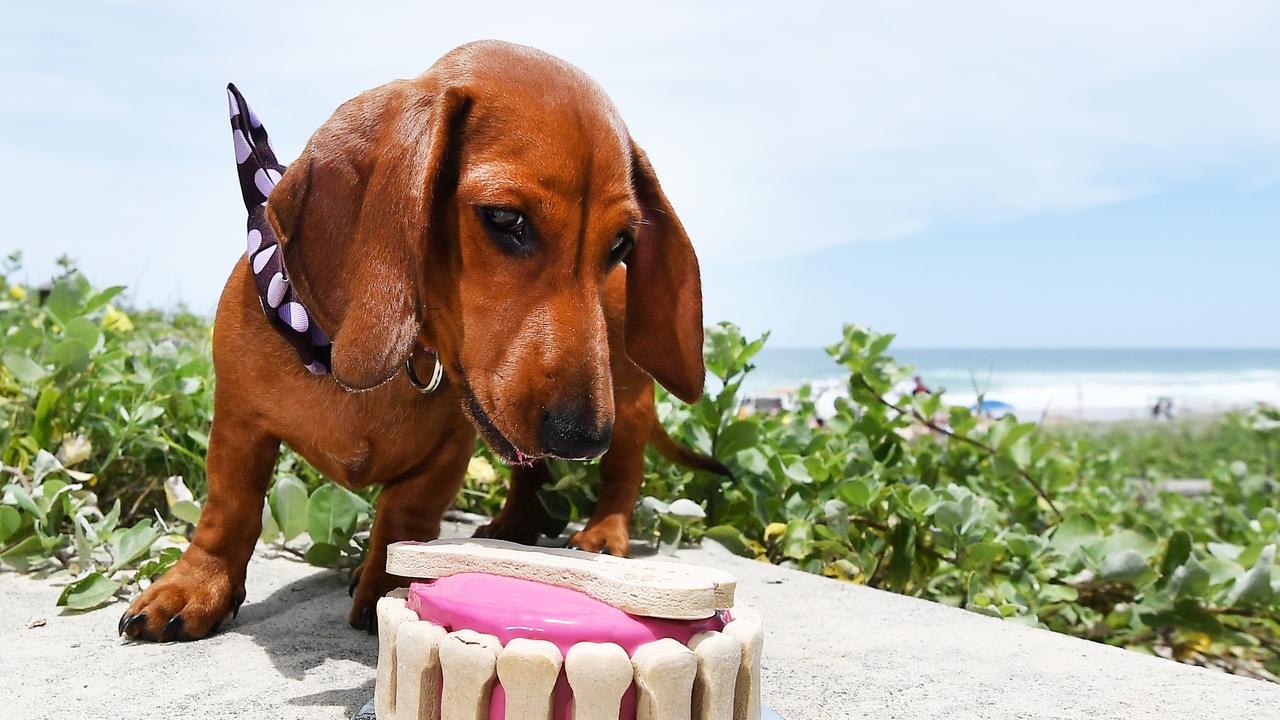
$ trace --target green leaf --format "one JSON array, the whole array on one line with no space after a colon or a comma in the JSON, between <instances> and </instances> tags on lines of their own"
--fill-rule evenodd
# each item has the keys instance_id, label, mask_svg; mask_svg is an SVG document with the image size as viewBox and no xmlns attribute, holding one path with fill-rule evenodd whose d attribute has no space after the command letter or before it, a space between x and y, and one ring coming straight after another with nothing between
<instances>
[{"instance_id":1,"label":"green leaf","mask_svg":"<svg viewBox=\"0 0 1280 720\"><path fill-rule=\"evenodd\" d=\"M1219 585L1240 576L1244 573L1243 567L1233 561L1215 557L1205 558L1201 565L1210 573L1210 585Z\"/></svg>"},{"instance_id":2,"label":"green leaf","mask_svg":"<svg viewBox=\"0 0 1280 720\"><path fill-rule=\"evenodd\" d=\"M79 342L91 351L97 345L101 332L96 324L84 317L77 317L68 322L62 331L65 338Z\"/></svg>"},{"instance_id":3,"label":"green leaf","mask_svg":"<svg viewBox=\"0 0 1280 720\"><path fill-rule=\"evenodd\" d=\"M1012 444L1008 449L1008 453L1009 457L1017 467L1025 470L1030 466L1032 455L1032 448L1030 440L1026 437L1022 437Z\"/></svg>"},{"instance_id":4,"label":"green leaf","mask_svg":"<svg viewBox=\"0 0 1280 720\"><path fill-rule=\"evenodd\" d=\"M1079 597L1079 593L1077 589L1068 585L1048 584L1041 587L1040 594L1040 600L1044 602L1054 603L1061 602L1075 602Z\"/></svg>"},{"instance_id":5,"label":"green leaf","mask_svg":"<svg viewBox=\"0 0 1280 720\"><path fill-rule=\"evenodd\" d=\"M1175 597L1203 597L1208 593L1211 580L1210 572L1206 567L1193 557L1189 557L1183 565L1175 569L1169 577L1168 587Z\"/></svg>"},{"instance_id":6,"label":"green leaf","mask_svg":"<svg viewBox=\"0 0 1280 720\"><path fill-rule=\"evenodd\" d=\"M965 517L965 512L962 505L954 501L945 501L938 504L933 517L935 522L941 528L956 531L964 523Z\"/></svg>"},{"instance_id":7,"label":"green leaf","mask_svg":"<svg viewBox=\"0 0 1280 720\"><path fill-rule=\"evenodd\" d=\"M1121 582L1133 580L1148 569L1148 564L1142 554L1132 549L1116 550L1106 556L1099 570L1098 577L1104 580Z\"/></svg>"},{"instance_id":8,"label":"green leaf","mask_svg":"<svg viewBox=\"0 0 1280 720\"><path fill-rule=\"evenodd\" d=\"M281 532L273 516L269 502L264 502L261 514L261 523L260 540L265 543L269 544L274 543L278 540Z\"/></svg>"},{"instance_id":9,"label":"green leaf","mask_svg":"<svg viewBox=\"0 0 1280 720\"><path fill-rule=\"evenodd\" d=\"M96 608L104 604L113 597L120 587L118 583L99 572L92 572L81 579L66 586L57 601L57 605L76 611L83 611Z\"/></svg>"},{"instance_id":10,"label":"green leaf","mask_svg":"<svg viewBox=\"0 0 1280 720\"><path fill-rule=\"evenodd\" d=\"M49 371L36 363L24 353L16 350L9 350L4 352L0 358L5 366L19 382L26 384L35 384L49 375Z\"/></svg>"},{"instance_id":11,"label":"green leaf","mask_svg":"<svg viewBox=\"0 0 1280 720\"><path fill-rule=\"evenodd\" d=\"M750 447L735 454L734 458L739 467L750 473L763 476L769 474L769 463L768 459L758 447Z\"/></svg>"},{"instance_id":12,"label":"green leaf","mask_svg":"<svg viewBox=\"0 0 1280 720\"><path fill-rule=\"evenodd\" d=\"M1244 548L1239 545L1229 543L1209 542L1206 546L1209 552L1215 557L1227 560L1236 561L1239 557Z\"/></svg>"},{"instance_id":13,"label":"green leaf","mask_svg":"<svg viewBox=\"0 0 1280 720\"><path fill-rule=\"evenodd\" d=\"M23 569L28 560L34 556L40 556L45 554L48 548L38 535L33 534L26 537L22 541L0 553L0 560L16 567Z\"/></svg>"},{"instance_id":14,"label":"green leaf","mask_svg":"<svg viewBox=\"0 0 1280 720\"><path fill-rule=\"evenodd\" d=\"M82 314L88 314L99 308L103 307L118 295L126 289L125 286L112 286L101 291L92 296L86 301L82 310Z\"/></svg>"},{"instance_id":15,"label":"green leaf","mask_svg":"<svg viewBox=\"0 0 1280 720\"><path fill-rule=\"evenodd\" d=\"M146 580L151 580L161 575L173 566L181 556L182 552L179 548L169 547L160 551L157 556L146 561L139 569L136 574L135 581Z\"/></svg>"},{"instance_id":16,"label":"green leaf","mask_svg":"<svg viewBox=\"0 0 1280 720\"><path fill-rule=\"evenodd\" d=\"M8 485L5 489L5 495L13 500L17 507L37 519L42 523L47 521L47 516L44 510L37 505L32 498L22 486L16 483Z\"/></svg>"},{"instance_id":17,"label":"green leaf","mask_svg":"<svg viewBox=\"0 0 1280 720\"><path fill-rule=\"evenodd\" d=\"M124 531L113 533L109 544L109 550L114 561L109 569L111 573L128 566L145 555L161 534L161 530L153 526L150 519L144 519Z\"/></svg>"},{"instance_id":18,"label":"green leaf","mask_svg":"<svg viewBox=\"0 0 1280 720\"><path fill-rule=\"evenodd\" d=\"M840 485L837 490L837 494L847 503L850 508L858 510L865 509L870 501L871 497L871 488L865 480L859 479L852 479Z\"/></svg>"},{"instance_id":19,"label":"green leaf","mask_svg":"<svg viewBox=\"0 0 1280 720\"><path fill-rule=\"evenodd\" d=\"M677 551L683 538L683 525L669 515L661 515L659 519L659 545L658 552L662 555L670 555Z\"/></svg>"},{"instance_id":20,"label":"green leaf","mask_svg":"<svg viewBox=\"0 0 1280 720\"><path fill-rule=\"evenodd\" d=\"M112 509L98 522L93 525L94 532L101 537L109 536L116 528L118 524L121 512L121 504L118 498L113 505Z\"/></svg>"},{"instance_id":21,"label":"green leaf","mask_svg":"<svg viewBox=\"0 0 1280 720\"><path fill-rule=\"evenodd\" d=\"M63 393L53 384L43 388L37 401L32 428L32 437L42 448L53 445L56 439L52 437L52 429L54 410L58 406L58 401Z\"/></svg>"},{"instance_id":22,"label":"green leaf","mask_svg":"<svg viewBox=\"0 0 1280 720\"><path fill-rule=\"evenodd\" d=\"M736 527L725 525L718 525L707 529L704 533L704 537L714 540L736 555L753 558L754 554L746 543L746 539Z\"/></svg>"},{"instance_id":23,"label":"green leaf","mask_svg":"<svg viewBox=\"0 0 1280 720\"><path fill-rule=\"evenodd\" d=\"M804 560L808 555L813 537L811 524L807 520L799 519L792 519L787 524L781 540L781 547L784 555L795 560Z\"/></svg>"},{"instance_id":24,"label":"green leaf","mask_svg":"<svg viewBox=\"0 0 1280 720\"><path fill-rule=\"evenodd\" d=\"M738 452L753 446L759 442L759 431L755 422L751 420L738 420L730 423L720 434L716 442L716 455L720 458L730 458Z\"/></svg>"},{"instance_id":25,"label":"green leaf","mask_svg":"<svg viewBox=\"0 0 1280 720\"><path fill-rule=\"evenodd\" d=\"M1232 606L1244 607L1265 602L1272 596L1273 592L1271 585L1271 574L1275 559L1276 545L1268 545L1262 552L1260 557L1250 570L1237 579L1233 587L1230 597Z\"/></svg>"},{"instance_id":26,"label":"green leaf","mask_svg":"<svg viewBox=\"0 0 1280 720\"><path fill-rule=\"evenodd\" d=\"M80 373L88 366L90 359L89 348L77 339L67 339L55 344L51 352L51 357L56 368L71 373Z\"/></svg>"},{"instance_id":27,"label":"green leaf","mask_svg":"<svg viewBox=\"0 0 1280 720\"><path fill-rule=\"evenodd\" d=\"M15 508L7 505L0 505L0 546L3 546L17 531L21 525L21 515Z\"/></svg>"},{"instance_id":28,"label":"green leaf","mask_svg":"<svg viewBox=\"0 0 1280 720\"><path fill-rule=\"evenodd\" d=\"M279 478L270 494L270 506L277 525L283 534L285 542L289 542L306 530L308 514L308 498L305 485L298 478L286 475Z\"/></svg>"},{"instance_id":29,"label":"green leaf","mask_svg":"<svg viewBox=\"0 0 1280 720\"><path fill-rule=\"evenodd\" d=\"M332 567L336 565L341 557L341 551L338 546L325 542L317 542L310 545L303 558L310 564L323 567Z\"/></svg>"},{"instance_id":30,"label":"green leaf","mask_svg":"<svg viewBox=\"0 0 1280 720\"><path fill-rule=\"evenodd\" d=\"M198 523L201 513L201 506L194 501L182 499L172 503L169 508L172 515L178 519L194 525Z\"/></svg>"},{"instance_id":31,"label":"green leaf","mask_svg":"<svg viewBox=\"0 0 1280 720\"><path fill-rule=\"evenodd\" d=\"M1158 548L1158 542L1145 526L1138 529L1123 529L1106 536L1098 546L1098 551L1105 556L1118 551L1127 549L1133 550L1145 558L1153 555Z\"/></svg>"},{"instance_id":32,"label":"green leaf","mask_svg":"<svg viewBox=\"0 0 1280 720\"><path fill-rule=\"evenodd\" d=\"M922 513L934 503L935 499L935 495L930 487L922 485L916 485L911 490L909 494L908 499L910 507L918 513Z\"/></svg>"},{"instance_id":33,"label":"green leaf","mask_svg":"<svg viewBox=\"0 0 1280 720\"><path fill-rule=\"evenodd\" d=\"M1176 530L1169 538L1164 556L1161 562L1160 571L1162 578L1158 584L1163 585L1175 570L1186 563L1191 554L1192 538L1186 530Z\"/></svg>"},{"instance_id":34,"label":"green leaf","mask_svg":"<svg viewBox=\"0 0 1280 720\"><path fill-rule=\"evenodd\" d=\"M364 500L342 487L332 484L327 484L316 489L309 499L307 513L307 529L313 542L337 544L346 539L354 532L357 518L360 512L367 512L368 506Z\"/></svg>"},{"instance_id":35,"label":"green leaf","mask_svg":"<svg viewBox=\"0 0 1280 720\"><path fill-rule=\"evenodd\" d=\"M916 545L916 526L911 522L903 520L895 526L890 535L890 544L893 550L890 561L887 577L892 587L898 590L904 590L911 577Z\"/></svg>"},{"instance_id":36,"label":"green leaf","mask_svg":"<svg viewBox=\"0 0 1280 720\"><path fill-rule=\"evenodd\" d=\"M962 557L962 566L966 569L982 569L990 566L1001 559L1005 551L1005 545L1001 543L992 541L984 541L965 546Z\"/></svg>"},{"instance_id":37,"label":"green leaf","mask_svg":"<svg viewBox=\"0 0 1280 720\"><path fill-rule=\"evenodd\" d=\"M45 307L58 322L64 324L79 314L80 303L83 297L83 291L81 287L73 282L71 278L64 278L56 282L45 302Z\"/></svg>"},{"instance_id":38,"label":"green leaf","mask_svg":"<svg viewBox=\"0 0 1280 720\"><path fill-rule=\"evenodd\" d=\"M843 540L847 540L849 535L850 521L849 516L850 512L849 507L844 501L837 499L832 499L824 502L823 509L826 525L834 534Z\"/></svg>"},{"instance_id":39,"label":"green leaf","mask_svg":"<svg viewBox=\"0 0 1280 720\"><path fill-rule=\"evenodd\" d=\"M1095 519L1088 515L1081 514L1069 516L1058 525L1050 542L1050 546L1063 556L1069 555L1073 551L1081 546L1095 542L1101 538Z\"/></svg>"}]
</instances>

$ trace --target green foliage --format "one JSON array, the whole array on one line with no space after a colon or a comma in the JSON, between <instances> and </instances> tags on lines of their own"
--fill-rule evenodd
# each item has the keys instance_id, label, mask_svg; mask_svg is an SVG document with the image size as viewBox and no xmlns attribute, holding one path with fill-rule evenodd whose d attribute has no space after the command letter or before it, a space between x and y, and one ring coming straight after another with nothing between
<instances>
[{"instance_id":1,"label":"green foliage","mask_svg":"<svg viewBox=\"0 0 1280 720\"><path fill-rule=\"evenodd\" d=\"M731 325L708 328L707 364L720 383L697 404L683 407L663 397L662 416L677 439L712 454L734 472L732 481L671 466L654 457L649 465L646 491L659 497L688 497L707 506L710 536L743 554L844 580L929 599L991 615L1114 644L1274 680L1280 672L1280 581L1273 569L1276 543L1280 543L1275 453L1280 439L1280 414L1265 408L1208 425L1140 431L1131 427L1053 430L1007 417L994 422L947 403L943 394L894 397L892 387L912 373L886 354L893 337L850 325L828 353L849 372L849 402L837 402L837 414L823 427L814 426L811 399L802 391L797 408L772 415L738 416L738 389L764 339L749 342ZM1214 493L1197 499L1152 490L1150 482L1173 476L1212 478Z\"/></svg>"},{"instance_id":2,"label":"green foliage","mask_svg":"<svg viewBox=\"0 0 1280 720\"><path fill-rule=\"evenodd\" d=\"M659 414L676 440L718 459L734 473L732 479L676 467L651 453L646 469L645 498L634 515L633 532L665 550L706 536L746 556L1121 646L1274 680L1280 670L1280 575L1273 566L1280 537L1280 413L1269 408L1193 425L1046 428L1007 417L994 422L947 403L943 394L897 397L891 388L911 372L887 354L893 337L850 325L828 352L849 375L849 397L823 427L815 426L813 398L803 389L794 408L775 414L740 414L741 386L767 336L749 340L730 324L707 328L705 350L711 388L700 402L685 406L659 391ZM124 312L113 304L119 289L96 292L69 265L46 294L0 281L0 397L0 562L19 571L48 574L65 586L59 603L74 611L96 607L142 588L173 564L199 516L206 492L203 462L213 404L208 322L184 313ZM373 496L336 488L292 453L284 452L262 515L262 541L320 566L351 567L366 548ZM600 479L596 465L555 462L555 483L539 495L553 520L549 534L590 515ZM479 445L456 506L491 515L501 504L510 470ZM1208 477L1214 491L1200 498L1158 491L1158 481L1171 477Z\"/></svg>"},{"instance_id":3,"label":"green foliage","mask_svg":"<svg viewBox=\"0 0 1280 720\"><path fill-rule=\"evenodd\" d=\"M91 609L137 591L173 565L199 517L205 490L204 461L212 412L212 369L208 320L185 313L125 312L113 304L123 288L94 291L86 279L65 261L62 274L42 290L8 283L7 277L18 269L18 257L10 257L0 269L0 359L0 563L15 570L49 575L66 586L58 602L73 610ZM369 500L331 485L291 453L285 452L264 520L276 533L264 532L264 540L325 566L350 566L360 558L371 512Z\"/></svg>"}]
</instances>

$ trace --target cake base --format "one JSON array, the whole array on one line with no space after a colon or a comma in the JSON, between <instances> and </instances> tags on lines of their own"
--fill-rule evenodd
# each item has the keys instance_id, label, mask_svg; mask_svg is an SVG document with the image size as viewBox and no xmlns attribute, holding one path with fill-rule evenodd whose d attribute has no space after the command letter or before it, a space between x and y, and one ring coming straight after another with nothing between
<instances>
[{"instance_id":1,"label":"cake base","mask_svg":"<svg viewBox=\"0 0 1280 720\"><path fill-rule=\"evenodd\" d=\"M352 720L376 720L373 699L371 698L352 716ZM765 706L761 712L761 720L782 720L781 716Z\"/></svg>"}]
</instances>

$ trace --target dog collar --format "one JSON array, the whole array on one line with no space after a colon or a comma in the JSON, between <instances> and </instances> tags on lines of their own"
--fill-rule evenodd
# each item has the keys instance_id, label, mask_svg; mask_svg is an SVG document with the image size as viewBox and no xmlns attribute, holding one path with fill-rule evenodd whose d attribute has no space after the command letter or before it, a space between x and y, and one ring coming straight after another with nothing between
<instances>
[{"instance_id":1,"label":"dog collar","mask_svg":"<svg viewBox=\"0 0 1280 720\"><path fill-rule=\"evenodd\" d=\"M332 341L305 307L289 279L278 239L267 217L266 208L269 196L287 168L276 159L264 126L233 83L227 87L231 128L240 187L248 215L246 260L251 270L262 309L272 327L294 348L305 368L314 375L328 375L332 369ZM412 356L405 361L406 377L414 388L425 394L434 391L442 380L443 370L437 354L431 347L422 349L436 361L431 376L425 384L417 376L412 365Z\"/></svg>"}]
</instances>

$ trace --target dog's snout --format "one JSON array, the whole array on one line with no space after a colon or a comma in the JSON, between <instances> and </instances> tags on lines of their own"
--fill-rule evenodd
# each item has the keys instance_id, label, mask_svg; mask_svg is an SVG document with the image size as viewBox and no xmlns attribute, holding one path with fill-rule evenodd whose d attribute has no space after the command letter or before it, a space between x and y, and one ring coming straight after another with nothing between
<instances>
[{"instance_id":1,"label":"dog's snout","mask_svg":"<svg viewBox=\"0 0 1280 720\"><path fill-rule=\"evenodd\" d=\"M565 459L591 459L601 456L610 446L612 431L612 422L599 422L598 417L588 403L587 407L565 407L544 409L539 431L543 453Z\"/></svg>"}]
</instances>

